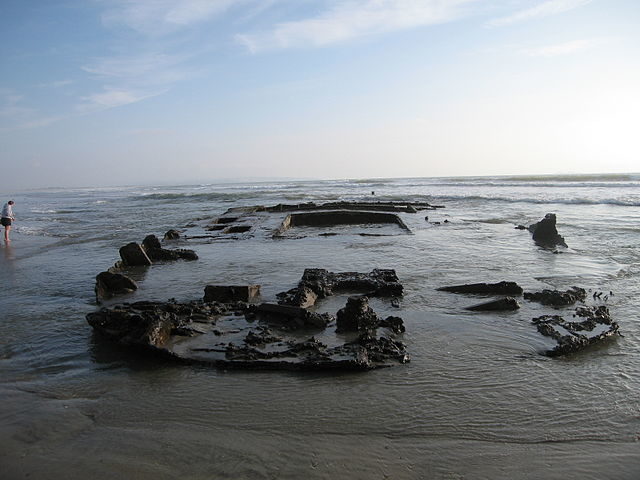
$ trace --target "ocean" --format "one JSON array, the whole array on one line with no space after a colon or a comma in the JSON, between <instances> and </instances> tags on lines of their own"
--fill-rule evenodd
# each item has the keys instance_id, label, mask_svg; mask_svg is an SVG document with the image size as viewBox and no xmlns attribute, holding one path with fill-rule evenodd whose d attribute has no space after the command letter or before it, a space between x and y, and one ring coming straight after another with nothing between
<instances>
[{"instance_id":1,"label":"ocean","mask_svg":"<svg viewBox=\"0 0 640 480\"><path fill-rule=\"evenodd\" d=\"M5 479L342 479L640 479L640 174L616 175L329 180L31 190L11 193L16 217L10 245L0 245L0 478ZM187 239L177 245L195 250L200 260L156 264L133 275L141 288L120 301L201 299L206 284L261 284L264 301L276 301L276 293L295 287L305 268L366 272L376 268L394 268L406 292L392 313L404 319L409 364L364 372L316 372L225 369L181 364L112 344L93 332L84 317L97 309L94 292L95 276L116 263L121 245L216 218L231 207L338 201L425 201L445 208L401 216L413 234L360 236L348 229L335 236L308 235L275 240L261 230L245 238ZM515 281L527 291L581 287L588 291L587 305L606 305L622 335L576 354L552 358L543 354L550 340L540 335L530 320L545 313L572 315L572 308L554 309L520 299L521 309L508 312L471 312L465 309L480 299L436 290L445 285L503 281ZM557 228L569 246L555 251L536 247L529 232L513 227L538 222L549 212L557 215ZM339 295L322 304L323 310L334 313L345 304ZM391 306L373 298L371 307L384 314Z\"/></svg>"}]
</instances>

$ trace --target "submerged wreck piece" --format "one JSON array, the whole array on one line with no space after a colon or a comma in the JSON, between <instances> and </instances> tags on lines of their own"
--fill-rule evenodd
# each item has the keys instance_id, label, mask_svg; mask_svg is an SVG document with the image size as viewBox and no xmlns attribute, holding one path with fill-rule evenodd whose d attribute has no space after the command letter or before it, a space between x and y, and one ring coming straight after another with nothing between
<instances>
[{"instance_id":1,"label":"submerged wreck piece","mask_svg":"<svg viewBox=\"0 0 640 480\"><path fill-rule=\"evenodd\" d=\"M99 303L103 300L109 299L115 296L130 293L138 289L137 283L127 276L119 273L114 273L107 271L103 271L96 276L95 294L97 303Z\"/></svg>"},{"instance_id":2,"label":"submerged wreck piece","mask_svg":"<svg viewBox=\"0 0 640 480\"><path fill-rule=\"evenodd\" d=\"M401 342L384 337L376 337L364 332L353 342L346 343L343 347L335 349L344 351L346 353L354 350L359 353L359 359L365 356L367 364L386 362L392 359L401 364L408 363L410 359L406 351L405 345Z\"/></svg>"},{"instance_id":3,"label":"submerged wreck piece","mask_svg":"<svg viewBox=\"0 0 640 480\"><path fill-rule=\"evenodd\" d=\"M319 204L313 202L309 202L301 204L280 204L264 208L267 212L285 212L298 211L321 210L368 210L392 212L400 212L415 213L421 210L434 210L438 208L445 208L442 206L435 206L425 202L354 202L341 201L337 202L330 202Z\"/></svg>"},{"instance_id":4,"label":"submerged wreck piece","mask_svg":"<svg viewBox=\"0 0 640 480\"><path fill-rule=\"evenodd\" d=\"M410 230L398 215L391 213L372 211L346 210L337 210L335 211L325 211L298 213L294 213L287 215L273 235L274 238L282 237L289 229L302 226L321 227L326 227L340 225L381 224L395 224L410 234Z\"/></svg>"},{"instance_id":5,"label":"submerged wreck piece","mask_svg":"<svg viewBox=\"0 0 640 480\"><path fill-rule=\"evenodd\" d=\"M527 228L533 235L533 240L540 246L547 248L553 248L557 246L568 247L563 237L559 235L556 226L556 215L552 213L548 213L540 222L531 225Z\"/></svg>"},{"instance_id":6,"label":"submerged wreck piece","mask_svg":"<svg viewBox=\"0 0 640 480\"><path fill-rule=\"evenodd\" d=\"M476 294L514 295L520 295L523 293L523 289L515 282L502 281L500 282L491 284L487 283L480 283L441 287L436 290L455 293Z\"/></svg>"},{"instance_id":7,"label":"submerged wreck piece","mask_svg":"<svg viewBox=\"0 0 640 480\"><path fill-rule=\"evenodd\" d=\"M519 309L520 307L519 303L512 297L505 297L500 299L468 307L465 309L472 311L510 311Z\"/></svg>"},{"instance_id":8,"label":"submerged wreck piece","mask_svg":"<svg viewBox=\"0 0 640 480\"><path fill-rule=\"evenodd\" d=\"M534 318L532 322L541 334L554 339L558 343L555 347L545 352L547 356L558 356L579 351L587 347L601 342L619 332L619 325L611 319L608 309L603 305L595 307L577 307L574 317L583 318L579 321L568 321L558 315L546 315Z\"/></svg>"},{"instance_id":9,"label":"submerged wreck piece","mask_svg":"<svg viewBox=\"0 0 640 480\"><path fill-rule=\"evenodd\" d=\"M531 293L525 292L523 296L526 300L534 301L545 305L558 307L572 305L579 301L585 301L587 293L585 289L575 286L574 286L563 292L561 291L544 289L543 291Z\"/></svg>"},{"instance_id":10,"label":"submerged wreck piece","mask_svg":"<svg viewBox=\"0 0 640 480\"><path fill-rule=\"evenodd\" d=\"M306 330L313 331L323 330L333 319L332 315L313 313L301 308L274 304L250 305L243 302L227 303L207 303L195 301L186 303L166 302L138 302L101 309L86 316L87 322L100 334L120 344L160 353L176 360L222 367L320 370L366 370L405 363L409 360L403 343L386 338L375 338L368 331L366 336L345 343L339 338L323 333L323 342L305 336Z\"/></svg>"},{"instance_id":11,"label":"submerged wreck piece","mask_svg":"<svg viewBox=\"0 0 640 480\"><path fill-rule=\"evenodd\" d=\"M155 302L135 302L137 303L119 305L112 308L103 308L98 311L87 314L86 318L88 323L97 331L101 333L123 345L134 345L148 347L155 349L162 349L167 342L173 330L180 326L181 320L175 313L170 311L169 304L163 304Z\"/></svg>"},{"instance_id":12,"label":"submerged wreck piece","mask_svg":"<svg viewBox=\"0 0 640 480\"><path fill-rule=\"evenodd\" d=\"M348 292L361 293L371 297L398 297L403 295L403 287L393 269L374 269L369 273L347 272L334 273L324 269L311 268L305 269L302 277L296 288L278 294L279 304L307 307L314 305L317 300L330 296L337 292Z\"/></svg>"},{"instance_id":13,"label":"submerged wreck piece","mask_svg":"<svg viewBox=\"0 0 640 480\"><path fill-rule=\"evenodd\" d=\"M213 285L207 285L205 288L203 302L220 302L225 303L237 301L248 302L256 300L260 295L260 285L231 286Z\"/></svg>"},{"instance_id":14,"label":"submerged wreck piece","mask_svg":"<svg viewBox=\"0 0 640 480\"><path fill-rule=\"evenodd\" d=\"M324 328L331 323L334 319L330 314L320 314L312 312L300 307L267 303L264 303L258 306L257 311L258 317L270 324L276 324L285 330L297 330L305 328Z\"/></svg>"}]
</instances>

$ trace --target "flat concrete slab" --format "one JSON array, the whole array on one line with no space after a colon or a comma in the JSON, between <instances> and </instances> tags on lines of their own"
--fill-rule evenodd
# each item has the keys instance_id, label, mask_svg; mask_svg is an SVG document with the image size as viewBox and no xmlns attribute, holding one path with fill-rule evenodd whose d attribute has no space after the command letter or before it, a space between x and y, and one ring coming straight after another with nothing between
<instances>
[{"instance_id":1,"label":"flat concrete slab","mask_svg":"<svg viewBox=\"0 0 640 480\"><path fill-rule=\"evenodd\" d=\"M279 237L284 235L289 230L296 227L314 227L323 228L341 225L360 225L385 224L396 225L407 233L412 232L397 214L385 212L342 210L336 210L334 211L322 211L298 213L294 213L287 215L273 235L275 237Z\"/></svg>"}]
</instances>

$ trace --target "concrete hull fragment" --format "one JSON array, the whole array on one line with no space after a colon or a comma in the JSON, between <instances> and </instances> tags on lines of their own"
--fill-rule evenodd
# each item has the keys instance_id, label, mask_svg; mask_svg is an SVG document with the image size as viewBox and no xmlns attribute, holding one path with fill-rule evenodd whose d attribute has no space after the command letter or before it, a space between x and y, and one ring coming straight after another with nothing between
<instances>
[{"instance_id":1,"label":"concrete hull fragment","mask_svg":"<svg viewBox=\"0 0 640 480\"><path fill-rule=\"evenodd\" d=\"M574 316L582 320L568 321L558 315L546 315L535 318L531 321L542 335L552 338L556 341L556 346L544 352L548 356L557 356L574 353L600 343L619 333L619 325L611 319L608 309L604 306L595 307L578 307Z\"/></svg>"},{"instance_id":2,"label":"concrete hull fragment","mask_svg":"<svg viewBox=\"0 0 640 480\"><path fill-rule=\"evenodd\" d=\"M520 307L519 303L512 297L506 297L500 299L468 307L467 306L467 310L474 311L511 311L519 309Z\"/></svg>"},{"instance_id":3,"label":"concrete hull fragment","mask_svg":"<svg viewBox=\"0 0 640 480\"><path fill-rule=\"evenodd\" d=\"M272 304L249 305L238 302L230 304L194 302L185 303L163 302L138 302L102 309L87 315L87 321L97 332L120 344L161 353L179 361L205 364L227 368L327 370L366 370L406 363L409 359L403 344L385 337L379 338L370 335L343 343L338 337L332 338L325 335L323 341L305 335L305 329L323 329L329 322L322 315L312 314L303 309ZM300 318L322 320L318 325L303 324L291 331L292 320Z\"/></svg>"},{"instance_id":4,"label":"concrete hull fragment","mask_svg":"<svg viewBox=\"0 0 640 480\"><path fill-rule=\"evenodd\" d=\"M515 295L520 295L523 293L523 289L515 282L502 281L497 283L479 283L450 286L438 288L439 291L444 291L454 293L476 294Z\"/></svg>"},{"instance_id":5,"label":"concrete hull fragment","mask_svg":"<svg viewBox=\"0 0 640 480\"><path fill-rule=\"evenodd\" d=\"M206 302L220 302L225 303L237 301L248 302L254 301L260 297L260 285L229 286L221 285L207 285L205 288L205 292L203 300Z\"/></svg>"}]
</instances>

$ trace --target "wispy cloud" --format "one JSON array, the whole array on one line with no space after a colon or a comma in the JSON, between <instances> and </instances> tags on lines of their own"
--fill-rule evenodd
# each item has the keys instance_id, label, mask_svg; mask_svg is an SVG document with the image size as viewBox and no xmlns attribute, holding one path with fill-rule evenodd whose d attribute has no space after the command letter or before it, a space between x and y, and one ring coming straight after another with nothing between
<instances>
[{"instance_id":1,"label":"wispy cloud","mask_svg":"<svg viewBox=\"0 0 640 480\"><path fill-rule=\"evenodd\" d=\"M50 88L57 89L65 87L73 84L74 82L73 80L67 79L63 80L55 81L47 83L43 83L39 85L38 86L42 88Z\"/></svg>"},{"instance_id":2,"label":"wispy cloud","mask_svg":"<svg viewBox=\"0 0 640 480\"><path fill-rule=\"evenodd\" d=\"M521 10L509 15L491 20L487 24L488 27L495 27L506 26L520 22L559 14L586 5L593 0L548 0L528 9Z\"/></svg>"},{"instance_id":3,"label":"wispy cloud","mask_svg":"<svg viewBox=\"0 0 640 480\"><path fill-rule=\"evenodd\" d=\"M224 12L233 6L246 2L244 0L112 0L112 6L102 16L103 23L107 26L118 26L123 25L145 35L152 36L158 36L172 33L197 23L201 23Z\"/></svg>"},{"instance_id":4,"label":"wispy cloud","mask_svg":"<svg viewBox=\"0 0 640 480\"><path fill-rule=\"evenodd\" d=\"M147 98L159 95L165 92L164 90L152 91L137 91L129 89L119 88L105 87L104 91L81 98L84 102L77 106L78 113L87 113L93 111L104 110L122 106L138 102Z\"/></svg>"},{"instance_id":5,"label":"wispy cloud","mask_svg":"<svg viewBox=\"0 0 640 480\"><path fill-rule=\"evenodd\" d=\"M274 28L266 32L237 35L236 39L253 53L266 50L307 47L321 47L339 43L363 36L448 22L461 16L463 5L472 3L477 0L352 0L345 2L333 2L333 7L315 17L277 24Z\"/></svg>"},{"instance_id":6,"label":"wispy cloud","mask_svg":"<svg viewBox=\"0 0 640 480\"><path fill-rule=\"evenodd\" d=\"M168 135L172 135L176 133L176 131L171 129L159 128L148 128L144 129L136 129L126 132L126 135L133 136L139 136L160 137L164 137Z\"/></svg>"},{"instance_id":7,"label":"wispy cloud","mask_svg":"<svg viewBox=\"0 0 640 480\"><path fill-rule=\"evenodd\" d=\"M107 57L98 59L91 63L83 66L83 70L99 78L111 80L118 80L139 85L152 84L169 84L183 79L189 75L188 70L181 65L190 58L190 54L168 54L155 52L132 55Z\"/></svg>"},{"instance_id":8,"label":"wispy cloud","mask_svg":"<svg viewBox=\"0 0 640 480\"><path fill-rule=\"evenodd\" d=\"M22 106L20 103L24 96L22 96L6 90L4 91L0 91L0 118L14 118L23 117L34 112L32 109Z\"/></svg>"},{"instance_id":9,"label":"wispy cloud","mask_svg":"<svg viewBox=\"0 0 640 480\"><path fill-rule=\"evenodd\" d=\"M212 20L234 6L255 0L103 0L108 6L101 16L103 24L113 34L114 46L122 37L123 28L127 31L126 53L95 59L81 67L84 72L88 73L101 84L97 92L81 98L81 103L75 107L77 112L86 112L113 108L137 102L169 91L173 85L193 75L192 71L184 65L195 56L202 53L203 48L186 50L186 45L193 45L192 41L183 43L184 38L188 38L194 26ZM130 29L140 35L131 38Z\"/></svg>"},{"instance_id":10,"label":"wispy cloud","mask_svg":"<svg viewBox=\"0 0 640 480\"><path fill-rule=\"evenodd\" d=\"M43 115L35 109L24 105L25 97L7 89L0 89L0 132L12 131L18 129L25 129L49 125L60 119L60 117L48 116Z\"/></svg>"},{"instance_id":11,"label":"wispy cloud","mask_svg":"<svg viewBox=\"0 0 640 480\"><path fill-rule=\"evenodd\" d=\"M569 55L577 53L591 48L602 42L596 39L582 39L580 40L575 40L562 43L527 49L521 51L528 56L541 57L551 57Z\"/></svg>"},{"instance_id":12,"label":"wispy cloud","mask_svg":"<svg viewBox=\"0 0 640 480\"><path fill-rule=\"evenodd\" d=\"M144 100L165 93L176 83L189 77L192 73L182 64L189 59L191 54L168 54L156 52L145 52L136 54L99 58L81 68L90 74L98 81L102 83L101 91L81 98L82 103L76 107L77 111L84 112L114 108Z\"/></svg>"}]
</instances>

